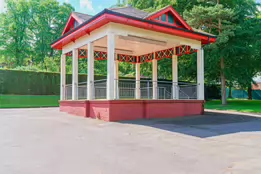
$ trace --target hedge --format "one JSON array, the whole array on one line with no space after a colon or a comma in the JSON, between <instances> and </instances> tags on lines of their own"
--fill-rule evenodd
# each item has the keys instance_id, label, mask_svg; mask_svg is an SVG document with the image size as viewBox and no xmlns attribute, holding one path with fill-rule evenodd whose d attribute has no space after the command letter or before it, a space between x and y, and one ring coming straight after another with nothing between
<instances>
[{"instance_id":1,"label":"hedge","mask_svg":"<svg viewBox=\"0 0 261 174\"><path fill-rule=\"evenodd\" d=\"M0 68L0 94L5 94L26 95L59 95L60 91L60 73L38 72L23 71L11 70L1 70ZM79 82L86 82L87 78L87 75L81 74L79 74ZM66 79L69 84L71 83L72 76L71 74L67 74ZM102 79L107 78L104 76L96 76L95 79Z\"/></svg>"}]
</instances>

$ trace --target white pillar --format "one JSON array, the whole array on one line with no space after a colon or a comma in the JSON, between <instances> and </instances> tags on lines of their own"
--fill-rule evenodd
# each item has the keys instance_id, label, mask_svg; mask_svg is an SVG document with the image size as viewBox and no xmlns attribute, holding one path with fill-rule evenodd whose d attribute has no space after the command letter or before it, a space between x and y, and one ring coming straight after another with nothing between
<instances>
[{"instance_id":1,"label":"white pillar","mask_svg":"<svg viewBox=\"0 0 261 174\"><path fill-rule=\"evenodd\" d=\"M174 47L174 55L173 53L172 60L172 94L173 99L179 99L179 93L178 78L178 57L175 53L176 52Z\"/></svg>"},{"instance_id":2,"label":"white pillar","mask_svg":"<svg viewBox=\"0 0 261 174\"><path fill-rule=\"evenodd\" d=\"M152 78L153 90L152 88L153 93L153 97L151 98L156 99L158 98L157 93L158 89L157 88L158 84L157 79L158 74L157 76L157 60L155 58L155 52L154 54L154 59L152 61L152 74L153 72Z\"/></svg>"},{"instance_id":3,"label":"white pillar","mask_svg":"<svg viewBox=\"0 0 261 174\"><path fill-rule=\"evenodd\" d=\"M66 56L67 55L63 54L61 56L60 72L60 100L66 100Z\"/></svg>"},{"instance_id":4,"label":"white pillar","mask_svg":"<svg viewBox=\"0 0 261 174\"><path fill-rule=\"evenodd\" d=\"M141 98L140 87L140 63L136 63L136 91L135 89L136 93L135 97L136 95L136 99L140 99Z\"/></svg>"},{"instance_id":5,"label":"white pillar","mask_svg":"<svg viewBox=\"0 0 261 174\"><path fill-rule=\"evenodd\" d=\"M200 100L204 100L204 52L203 48L202 48L197 51L197 85L198 83L197 90L197 99Z\"/></svg>"},{"instance_id":6,"label":"white pillar","mask_svg":"<svg viewBox=\"0 0 261 174\"><path fill-rule=\"evenodd\" d=\"M117 54L115 54L114 67L115 74L114 87L114 99L119 99L119 85L118 87L119 83L119 61L117 59Z\"/></svg>"},{"instance_id":7,"label":"white pillar","mask_svg":"<svg viewBox=\"0 0 261 174\"><path fill-rule=\"evenodd\" d=\"M87 86L87 99L89 100L93 100L94 98L94 53L93 44L94 43L90 42L88 44L88 69Z\"/></svg>"},{"instance_id":8,"label":"white pillar","mask_svg":"<svg viewBox=\"0 0 261 174\"><path fill-rule=\"evenodd\" d=\"M78 98L78 49L76 48L77 49L73 49L72 56L72 100L77 100Z\"/></svg>"},{"instance_id":9,"label":"white pillar","mask_svg":"<svg viewBox=\"0 0 261 174\"><path fill-rule=\"evenodd\" d=\"M114 33L108 33L107 38L107 92L107 100L113 100L115 96L114 94L115 88L114 82L115 78L115 71L114 67L115 65L114 61L115 49L115 37Z\"/></svg>"}]
</instances>

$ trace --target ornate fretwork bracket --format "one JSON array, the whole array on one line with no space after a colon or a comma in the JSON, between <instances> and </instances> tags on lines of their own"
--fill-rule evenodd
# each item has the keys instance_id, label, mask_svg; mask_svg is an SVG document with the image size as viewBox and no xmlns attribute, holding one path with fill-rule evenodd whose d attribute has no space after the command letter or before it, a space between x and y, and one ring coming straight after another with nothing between
<instances>
[{"instance_id":1,"label":"ornate fretwork bracket","mask_svg":"<svg viewBox=\"0 0 261 174\"><path fill-rule=\"evenodd\" d=\"M175 55L180 56L197 52L197 49L194 49L189 46L185 45L184 45L173 48L171 48L164 50L162 50L155 52L155 56L154 57L154 53L150 53L138 56L128 55L122 54L118 54L117 56L117 60L121 62L126 62L135 64L136 63L140 63L151 62L154 58L158 60L160 60L166 58L172 58L173 54L175 53ZM94 51L94 59L97 60L107 60L107 52L98 51ZM78 52L78 57L81 58L88 58L88 53L86 49L79 49ZM72 52L69 52L65 55L70 57L72 56ZM175 52L174 51L175 48Z\"/></svg>"}]
</instances>

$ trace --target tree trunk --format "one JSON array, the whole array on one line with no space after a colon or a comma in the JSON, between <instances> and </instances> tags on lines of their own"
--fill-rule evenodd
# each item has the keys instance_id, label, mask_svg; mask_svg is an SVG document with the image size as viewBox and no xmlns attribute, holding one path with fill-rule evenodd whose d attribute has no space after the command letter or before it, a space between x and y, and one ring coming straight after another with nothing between
<instances>
[{"instance_id":1,"label":"tree trunk","mask_svg":"<svg viewBox=\"0 0 261 174\"><path fill-rule=\"evenodd\" d=\"M221 58L221 76L220 74L221 78L221 91L222 105L226 105L227 104L226 93L226 80L224 70L224 66L225 68L224 63L224 58Z\"/></svg>"},{"instance_id":2,"label":"tree trunk","mask_svg":"<svg viewBox=\"0 0 261 174\"><path fill-rule=\"evenodd\" d=\"M221 82L221 95L222 105L226 105L227 104L226 93L226 80L224 70L225 68L224 59L222 56L220 60L221 72L220 76ZM219 36L222 32L222 26L221 19L218 19L218 28ZM217 0L217 4L220 4L220 0Z\"/></svg>"},{"instance_id":3,"label":"tree trunk","mask_svg":"<svg viewBox=\"0 0 261 174\"><path fill-rule=\"evenodd\" d=\"M250 85L248 88L248 100L252 100L252 87Z\"/></svg>"}]
</instances>

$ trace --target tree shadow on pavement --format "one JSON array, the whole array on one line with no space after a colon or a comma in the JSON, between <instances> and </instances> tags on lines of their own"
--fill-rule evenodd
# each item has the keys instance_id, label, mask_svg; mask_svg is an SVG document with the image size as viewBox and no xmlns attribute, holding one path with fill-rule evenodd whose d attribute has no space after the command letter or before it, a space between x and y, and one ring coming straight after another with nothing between
<instances>
[{"instance_id":1,"label":"tree shadow on pavement","mask_svg":"<svg viewBox=\"0 0 261 174\"><path fill-rule=\"evenodd\" d=\"M193 136L204 138L223 135L236 133L241 132L254 132L261 131L261 116L257 117L248 115L231 114L227 114L211 112L206 112L205 115L199 116L194 116L186 117L171 119L157 119L145 120L127 121L123 121L120 123L134 124L152 127L172 132L175 132Z\"/></svg>"}]
</instances>

